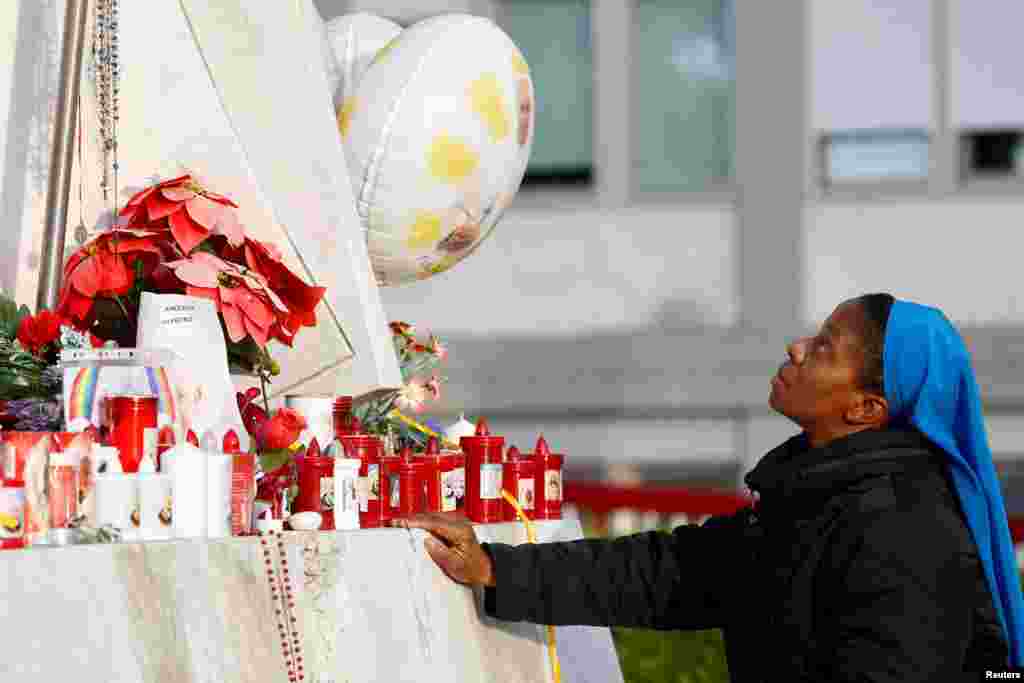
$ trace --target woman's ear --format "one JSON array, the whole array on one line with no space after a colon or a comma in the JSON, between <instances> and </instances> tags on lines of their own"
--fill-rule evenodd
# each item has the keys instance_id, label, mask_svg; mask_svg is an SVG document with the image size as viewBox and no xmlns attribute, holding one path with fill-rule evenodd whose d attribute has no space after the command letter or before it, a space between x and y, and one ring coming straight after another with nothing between
<instances>
[{"instance_id":1,"label":"woman's ear","mask_svg":"<svg viewBox=\"0 0 1024 683\"><path fill-rule=\"evenodd\" d=\"M889 420L889 412L887 400L883 397L877 394L865 392L860 392L855 400L846 412L845 418L848 424L871 427L884 425Z\"/></svg>"}]
</instances>

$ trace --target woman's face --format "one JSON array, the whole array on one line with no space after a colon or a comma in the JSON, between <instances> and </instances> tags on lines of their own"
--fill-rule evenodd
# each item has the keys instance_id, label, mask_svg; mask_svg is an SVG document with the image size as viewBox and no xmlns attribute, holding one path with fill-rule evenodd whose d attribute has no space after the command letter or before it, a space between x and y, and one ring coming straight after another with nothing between
<instances>
[{"instance_id":1,"label":"woman's face","mask_svg":"<svg viewBox=\"0 0 1024 683\"><path fill-rule=\"evenodd\" d=\"M772 379L769 403L772 408L808 430L811 426L844 425L848 412L861 395L860 380L863 358L861 330L865 319L861 304L849 300L836 308L815 336L798 339L787 346L787 360Z\"/></svg>"}]
</instances>

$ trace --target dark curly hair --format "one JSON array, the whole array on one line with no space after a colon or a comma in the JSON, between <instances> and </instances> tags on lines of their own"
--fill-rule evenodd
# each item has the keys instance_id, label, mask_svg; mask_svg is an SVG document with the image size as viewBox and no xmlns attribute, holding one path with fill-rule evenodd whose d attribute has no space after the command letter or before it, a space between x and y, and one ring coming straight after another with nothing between
<instances>
[{"instance_id":1,"label":"dark curly hair","mask_svg":"<svg viewBox=\"0 0 1024 683\"><path fill-rule=\"evenodd\" d=\"M863 344L863 364L861 372L861 387L866 390L885 395L883 358L886 329L890 311L895 299L890 293L873 293L857 297L854 301L860 305L864 315L863 327L860 331Z\"/></svg>"}]
</instances>

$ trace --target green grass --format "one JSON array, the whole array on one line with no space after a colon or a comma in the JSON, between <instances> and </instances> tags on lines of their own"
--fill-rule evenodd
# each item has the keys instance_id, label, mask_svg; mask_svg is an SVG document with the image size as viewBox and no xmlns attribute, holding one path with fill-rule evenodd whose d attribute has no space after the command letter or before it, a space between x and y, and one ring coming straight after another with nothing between
<instances>
[{"instance_id":1,"label":"green grass","mask_svg":"<svg viewBox=\"0 0 1024 683\"><path fill-rule=\"evenodd\" d=\"M613 634L624 678L627 683L728 683L729 679L723 640L720 630L665 632L636 629L613 629Z\"/></svg>"},{"instance_id":2,"label":"green grass","mask_svg":"<svg viewBox=\"0 0 1024 683\"><path fill-rule=\"evenodd\" d=\"M642 629L613 628L612 633L624 679L628 683L728 683L729 679L723 638L720 630L666 632ZM581 517L584 535L591 538L605 536L593 526L590 516L583 513Z\"/></svg>"}]
</instances>

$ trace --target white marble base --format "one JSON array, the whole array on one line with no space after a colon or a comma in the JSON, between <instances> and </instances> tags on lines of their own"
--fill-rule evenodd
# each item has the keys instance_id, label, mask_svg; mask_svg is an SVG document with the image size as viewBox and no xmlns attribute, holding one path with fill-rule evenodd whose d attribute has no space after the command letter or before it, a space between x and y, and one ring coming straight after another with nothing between
<instances>
[{"instance_id":1,"label":"white marble base","mask_svg":"<svg viewBox=\"0 0 1024 683\"><path fill-rule=\"evenodd\" d=\"M47 548L0 552L0 621L4 628L0 678L21 683L75 681L170 683L287 682L260 541L249 538ZM297 532L284 535L295 590L307 681L312 683L348 681L548 682L552 679L543 626L501 623L483 616L473 592L448 580L423 551L423 533L396 529L347 532ZM573 627L557 629L563 682L623 680L608 629ZM581 536L577 520L537 523L540 540L569 540ZM526 540L520 524L478 526L480 539L516 543Z\"/></svg>"}]
</instances>

